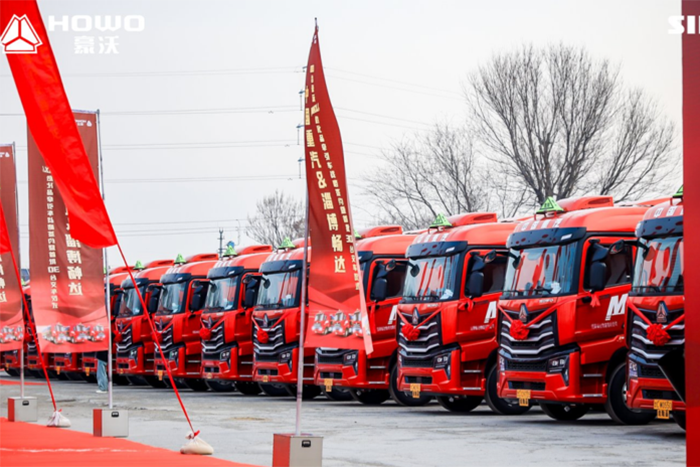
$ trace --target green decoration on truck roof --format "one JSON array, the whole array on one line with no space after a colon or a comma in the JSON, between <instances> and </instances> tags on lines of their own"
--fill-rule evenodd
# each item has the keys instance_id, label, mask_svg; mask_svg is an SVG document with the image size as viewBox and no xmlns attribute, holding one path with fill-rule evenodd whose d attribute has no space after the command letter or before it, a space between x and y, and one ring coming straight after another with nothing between
<instances>
[{"instance_id":1,"label":"green decoration on truck roof","mask_svg":"<svg viewBox=\"0 0 700 467\"><path fill-rule=\"evenodd\" d=\"M186 262L185 258L181 255L183 254L178 254L176 258L174 263L177 264L185 264Z\"/></svg>"},{"instance_id":2,"label":"green decoration on truck roof","mask_svg":"<svg viewBox=\"0 0 700 467\"><path fill-rule=\"evenodd\" d=\"M283 241L278 247L278 249L293 249L296 247L295 246L292 242L289 237L286 237Z\"/></svg>"},{"instance_id":3,"label":"green decoration on truck roof","mask_svg":"<svg viewBox=\"0 0 700 467\"><path fill-rule=\"evenodd\" d=\"M545 201L541 207L536 213L539 214L543 214L549 212L564 212L564 209L558 204L554 198L550 196Z\"/></svg>"},{"instance_id":4,"label":"green decoration on truck roof","mask_svg":"<svg viewBox=\"0 0 700 467\"><path fill-rule=\"evenodd\" d=\"M673 198L683 198L683 185L681 185L681 186L678 190L673 196Z\"/></svg>"},{"instance_id":5,"label":"green decoration on truck roof","mask_svg":"<svg viewBox=\"0 0 700 467\"><path fill-rule=\"evenodd\" d=\"M361 239L362 237L362 236L355 228L354 233L354 235L355 239Z\"/></svg>"},{"instance_id":6,"label":"green decoration on truck roof","mask_svg":"<svg viewBox=\"0 0 700 467\"><path fill-rule=\"evenodd\" d=\"M225 257L229 257L236 256L237 254L234 249L231 245L229 245L226 250L223 256Z\"/></svg>"},{"instance_id":7,"label":"green decoration on truck roof","mask_svg":"<svg viewBox=\"0 0 700 467\"><path fill-rule=\"evenodd\" d=\"M132 268L135 270L141 270L145 269L145 268L141 261L139 260L138 259L134 267Z\"/></svg>"},{"instance_id":8,"label":"green decoration on truck roof","mask_svg":"<svg viewBox=\"0 0 700 467\"><path fill-rule=\"evenodd\" d=\"M452 227L452 225L443 214L439 214L430 226L430 228L446 227Z\"/></svg>"}]
</instances>

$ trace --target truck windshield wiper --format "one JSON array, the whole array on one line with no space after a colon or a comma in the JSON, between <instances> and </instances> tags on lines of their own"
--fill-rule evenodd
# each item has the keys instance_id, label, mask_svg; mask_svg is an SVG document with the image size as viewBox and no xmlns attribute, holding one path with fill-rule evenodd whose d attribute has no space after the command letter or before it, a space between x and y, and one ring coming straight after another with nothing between
<instances>
[{"instance_id":1,"label":"truck windshield wiper","mask_svg":"<svg viewBox=\"0 0 700 467\"><path fill-rule=\"evenodd\" d=\"M552 290L551 288L547 288L542 286L538 286L530 290L531 293L542 293L546 292L549 294L551 294Z\"/></svg>"}]
</instances>

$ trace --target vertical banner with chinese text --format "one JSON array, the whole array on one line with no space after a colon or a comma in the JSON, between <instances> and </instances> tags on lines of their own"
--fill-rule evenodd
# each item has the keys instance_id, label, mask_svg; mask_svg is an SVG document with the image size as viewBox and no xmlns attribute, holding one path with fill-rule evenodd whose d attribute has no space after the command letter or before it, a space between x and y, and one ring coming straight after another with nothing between
<instances>
[{"instance_id":1,"label":"vertical banner with chinese text","mask_svg":"<svg viewBox=\"0 0 700 467\"><path fill-rule=\"evenodd\" d=\"M89 247L71 237L67 210L51 174L30 133L28 133L29 188L30 256L33 313L42 350L49 352L89 352L107 349L107 333L109 327L105 310L102 250ZM96 113L74 112L76 124L95 176L97 180L99 160Z\"/></svg>"},{"instance_id":2,"label":"vertical banner with chinese text","mask_svg":"<svg viewBox=\"0 0 700 467\"><path fill-rule=\"evenodd\" d=\"M18 350L22 345L24 332L22 308L21 285L18 281L12 261L11 252L0 254L0 351ZM19 268L19 240L17 202L17 186L14 145L10 144L1 144L0 149L0 199L11 247Z\"/></svg>"},{"instance_id":3,"label":"vertical banner with chinese text","mask_svg":"<svg viewBox=\"0 0 700 467\"><path fill-rule=\"evenodd\" d=\"M356 349L365 348L368 353L372 353L372 344L361 276L355 248L355 239L349 203L343 150L340 132L327 89L322 65L318 37L318 27L314 33L306 71L305 100L305 124L306 176L309 204L309 226L313 255L308 282L309 316L305 346Z\"/></svg>"}]
</instances>

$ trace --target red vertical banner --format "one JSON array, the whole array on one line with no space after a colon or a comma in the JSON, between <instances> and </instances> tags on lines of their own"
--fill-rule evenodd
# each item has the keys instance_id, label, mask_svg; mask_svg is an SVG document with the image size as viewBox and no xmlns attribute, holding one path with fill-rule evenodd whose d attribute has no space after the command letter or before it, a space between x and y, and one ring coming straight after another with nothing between
<instances>
[{"instance_id":1,"label":"red vertical banner","mask_svg":"<svg viewBox=\"0 0 700 467\"><path fill-rule=\"evenodd\" d=\"M89 352L107 349L108 325L105 306L102 250L89 247L72 237L67 210L54 179L30 133L28 133L30 254L33 313L42 350L46 352ZM97 180L99 160L96 113L74 112L75 121L93 171L93 175Z\"/></svg>"},{"instance_id":2,"label":"red vertical banner","mask_svg":"<svg viewBox=\"0 0 700 467\"><path fill-rule=\"evenodd\" d=\"M21 284L17 281L10 251L0 254L0 351L16 350L21 347L24 332L22 311ZM17 204L17 184L14 145L3 143L0 147L0 201L5 220L6 232L12 251L19 265L19 238ZM0 220L0 228L3 228L1 218Z\"/></svg>"},{"instance_id":3,"label":"red vertical banner","mask_svg":"<svg viewBox=\"0 0 700 467\"><path fill-rule=\"evenodd\" d=\"M700 237L700 187L693 182L700 179L700 34L687 30L682 36L683 120L684 218L684 237L692 240L686 242L684 251L685 283L696 284L700 282L700 246L694 240ZM692 286L685 296L686 315L685 340L686 389L687 465L692 466L700 465L700 378L700 367L696 364L700 359L700 296L692 293ZM682 13L686 20L684 24L688 25L690 20L696 25L696 20L700 15L700 1L682 0Z\"/></svg>"},{"instance_id":4,"label":"red vertical banner","mask_svg":"<svg viewBox=\"0 0 700 467\"><path fill-rule=\"evenodd\" d=\"M365 300L362 288L362 279L356 252L355 238L348 196L342 140L327 88L321 59L317 27L314 33L306 71L305 100L305 129L306 175L309 205L309 226L313 255L308 281L309 315L305 346L356 349L365 348L369 354L373 350Z\"/></svg>"}]
</instances>

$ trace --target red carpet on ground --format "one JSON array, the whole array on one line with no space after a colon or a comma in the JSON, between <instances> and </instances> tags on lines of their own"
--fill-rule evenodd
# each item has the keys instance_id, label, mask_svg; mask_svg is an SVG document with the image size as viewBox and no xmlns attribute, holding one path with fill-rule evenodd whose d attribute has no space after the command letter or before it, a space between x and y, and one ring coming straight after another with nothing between
<instances>
[{"instance_id":1,"label":"red carpet on ground","mask_svg":"<svg viewBox=\"0 0 700 467\"><path fill-rule=\"evenodd\" d=\"M192 466L215 467L255 467L244 464L240 464L207 456L183 455L177 452L150 446L119 438L103 438L95 437L90 434L67 429L49 428L41 425L19 422L10 422L5 418L0 418L0 466L7 467L52 466L59 467L117 467Z\"/></svg>"},{"instance_id":2,"label":"red carpet on ground","mask_svg":"<svg viewBox=\"0 0 700 467\"><path fill-rule=\"evenodd\" d=\"M3 385L11 386L15 385L18 386L20 385L20 381L15 381L0 379L0 386ZM24 385L29 386L33 386L44 385L47 383L31 382L25 381Z\"/></svg>"}]
</instances>

